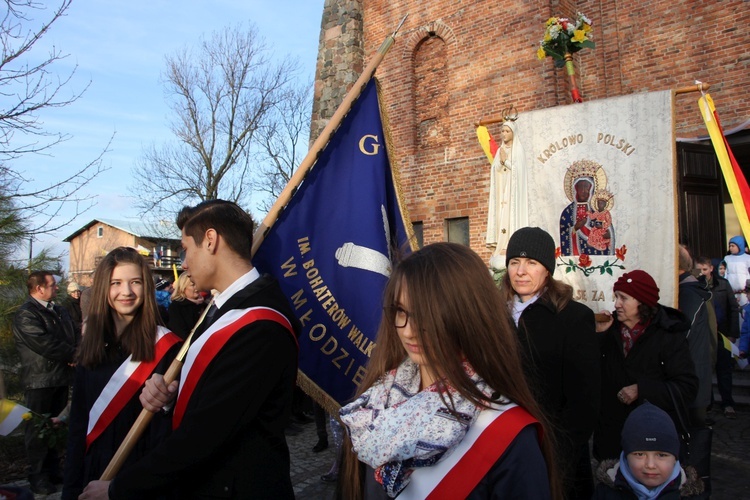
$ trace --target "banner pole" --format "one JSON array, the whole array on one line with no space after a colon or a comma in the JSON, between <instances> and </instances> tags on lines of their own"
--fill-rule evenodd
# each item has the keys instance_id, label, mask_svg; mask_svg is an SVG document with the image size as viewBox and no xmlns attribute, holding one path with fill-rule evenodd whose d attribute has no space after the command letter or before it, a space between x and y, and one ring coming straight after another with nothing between
<instances>
[{"instance_id":1,"label":"banner pole","mask_svg":"<svg viewBox=\"0 0 750 500\"><path fill-rule=\"evenodd\" d=\"M681 94L695 92L700 92L709 90L711 85L707 83L698 83L698 84L690 86L679 88L674 90L675 94Z\"/></svg>"},{"instance_id":2,"label":"banner pole","mask_svg":"<svg viewBox=\"0 0 750 500\"><path fill-rule=\"evenodd\" d=\"M329 141L333 134L350 110L353 104L363 91L367 83L373 76L378 66L394 43L396 35L408 16L408 13L401 21L395 31L386 38L371 61L354 84L341 103L296 170L272 207L253 235L253 241L251 253L253 257L268 232L278 218L281 211L290 201L294 193L316 161L319 154Z\"/></svg>"},{"instance_id":3,"label":"banner pole","mask_svg":"<svg viewBox=\"0 0 750 500\"><path fill-rule=\"evenodd\" d=\"M681 94L702 91L700 90L707 91L711 85L707 83L695 84L697 85L688 86L680 88L674 90L675 94ZM502 116L490 116L492 117L484 118L480 119L479 121L474 123L475 127L488 125L491 124L503 122L506 119Z\"/></svg>"}]
</instances>

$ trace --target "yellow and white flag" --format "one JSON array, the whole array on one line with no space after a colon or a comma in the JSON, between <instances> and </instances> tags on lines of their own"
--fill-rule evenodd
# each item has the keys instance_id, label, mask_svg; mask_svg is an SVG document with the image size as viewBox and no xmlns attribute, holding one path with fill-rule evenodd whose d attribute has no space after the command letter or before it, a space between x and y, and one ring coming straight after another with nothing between
<instances>
[{"instance_id":1,"label":"yellow and white flag","mask_svg":"<svg viewBox=\"0 0 750 500\"><path fill-rule=\"evenodd\" d=\"M23 415L30 412L30 410L14 402L7 399L0 399L0 435L7 436L17 428L24 419Z\"/></svg>"}]
</instances>

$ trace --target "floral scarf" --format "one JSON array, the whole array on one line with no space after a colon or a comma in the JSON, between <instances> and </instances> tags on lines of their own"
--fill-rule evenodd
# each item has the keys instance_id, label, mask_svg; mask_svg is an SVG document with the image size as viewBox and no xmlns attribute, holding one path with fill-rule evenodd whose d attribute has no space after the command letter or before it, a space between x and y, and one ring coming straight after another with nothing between
<instances>
[{"instance_id":1,"label":"floral scarf","mask_svg":"<svg viewBox=\"0 0 750 500\"><path fill-rule=\"evenodd\" d=\"M620 325L620 335L622 343L624 356L627 357L635 342L646 330L646 329L650 324L650 320L645 323L646 324L639 322L631 329L623 324Z\"/></svg>"},{"instance_id":2,"label":"floral scarf","mask_svg":"<svg viewBox=\"0 0 750 500\"><path fill-rule=\"evenodd\" d=\"M407 486L414 468L432 466L448 455L461 440L482 409L464 398L454 389L438 382L420 392L420 367L408 358L397 368L389 372L375 385L366 391L357 399L340 410L340 418L347 428L359 460L375 468L375 479L382 484L388 497L395 497ZM464 368L479 390L491 398L492 390L465 361ZM452 415L441 399L440 391L445 393L446 401L452 400L458 417Z\"/></svg>"}]
</instances>

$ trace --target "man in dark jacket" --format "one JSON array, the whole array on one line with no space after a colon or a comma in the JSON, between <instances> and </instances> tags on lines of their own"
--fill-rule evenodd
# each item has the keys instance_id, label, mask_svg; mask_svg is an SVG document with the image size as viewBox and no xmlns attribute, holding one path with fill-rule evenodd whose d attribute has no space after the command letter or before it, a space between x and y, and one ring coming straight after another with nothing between
<instances>
[{"instance_id":1,"label":"man in dark jacket","mask_svg":"<svg viewBox=\"0 0 750 500\"><path fill-rule=\"evenodd\" d=\"M72 320L66 309L53 303L59 288L53 275L45 270L30 273L27 284L30 297L20 307L14 316L12 330L21 361L20 379L24 389L25 405L35 413L56 416L67 406L69 385L72 381L73 372L72 365L76 348L76 334ZM29 422L26 427L25 443L29 465L29 479L31 490L42 495L57 492L54 483L61 482L57 450L49 447L38 438L36 428Z\"/></svg>"},{"instance_id":2,"label":"man in dark jacket","mask_svg":"<svg viewBox=\"0 0 750 500\"><path fill-rule=\"evenodd\" d=\"M156 374L147 383L141 397L144 408L156 412L173 405L173 433L144 458L121 472L112 482L92 481L84 491L84 498L118 499L149 498L159 493L167 493L176 498L253 498L294 499L290 475L290 461L284 431L291 414L293 393L297 371L296 335L299 325L277 281L269 276L260 276L250 261L253 227L252 218L234 203L212 200L182 210L178 218L184 252L183 268L198 289L219 291L205 321L197 329L182 369L180 382L166 386L162 377Z\"/></svg>"},{"instance_id":3,"label":"man in dark jacket","mask_svg":"<svg viewBox=\"0 0 750 500\"><path fill-rule=\"evenodd\" d=\"M680 311L690 320L690 330L686 333L692 359L699 382L698 393L695 399L690 405L692 426L701 427L705 425L706 415L706 410L711 401L712 379L712 348L714 336L709 325L709 315L708 310L711 294L691 273L693 266L693 261L686 247L682 245L679 248L679 287L678 302Z\"/></svg>"},{"instance_id":4,"label":"man in dark jacket","mask_svg":"<svg viewBox=\"0 0 750 500\"><path fill-rule=\"evenodd\" d=\"M696 261L696 267L700 272L707 288L711 293L711 300L716 316L718 330L717 334L722 334L732 342L739 338L739 306L732 290L731 286L727 280L719 276L718 271L710 258L701 256ZM723 339L718 335L717 344L716 367L717 384L721 399L721 406L725 416L731 419L736 418L735 405L732 395L732 375L733 365L731 352L724 347Z\"/></svg>"}]
</instances>

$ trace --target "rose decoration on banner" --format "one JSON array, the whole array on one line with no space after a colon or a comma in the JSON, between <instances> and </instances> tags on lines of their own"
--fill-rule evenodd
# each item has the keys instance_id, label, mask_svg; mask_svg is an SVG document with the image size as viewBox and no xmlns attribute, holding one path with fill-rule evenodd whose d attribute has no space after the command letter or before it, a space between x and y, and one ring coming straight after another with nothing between
<instances>
[{"instance_id":1,"label":"rose decoration on banner","mask_svg":"<svg viewBox=\"0 0 750 500\"><path fill-rule=\"evenodd\" d=\"M583 102L575 80L575 70L571 55L585 48L594 48L595 44L591 38L592 27L590 19L579 12L574 20L562 17L552 17L547 20L544 37L537 51L537 56L541 61L548 57L552 57L556 67L565 67L571 82L571 92L574 102Z\"/></svg>"},{"instance_id":2,"label":"rose decoration on banner","mask_svg":"<svg viewBox=\"0 0 750 500\"><path fill-rule=\"evenodd\" d=\"M615 248L615 253L616 259L612 262L608 259L603 264L596 266L592 266L593 262L588 254L579 255L577 264L573 258L567 257L567 260L562 257L560 247L556 248L555 254L558 261L557 267L565 267L565 273L580 271L587 277L593 274L597 271L602 275L606 274L613 275L612 268L627 269L620 262L624 262L627 251L626 244L619 248Z\"/></svg>"}]
</instances>

